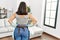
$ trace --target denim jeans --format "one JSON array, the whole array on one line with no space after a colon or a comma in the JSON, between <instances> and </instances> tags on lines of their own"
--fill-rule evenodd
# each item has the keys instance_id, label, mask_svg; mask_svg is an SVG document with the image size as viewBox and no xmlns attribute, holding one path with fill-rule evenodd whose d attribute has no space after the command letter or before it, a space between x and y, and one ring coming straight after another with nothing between
<instances>
[{"instance_id":1,"label":"denim jeans","mask_svg":"<svg viewBox=\"0 0 60 40\"><path fill-rule=\"evenodd\" d=\"M30 34L30 33L27 27L23 28L25 29L21 28L20 27L20 33L18 33L18 30L19 28L16 27L14 31L14 40L29 40Z\"/></svg>"}]
</instances>

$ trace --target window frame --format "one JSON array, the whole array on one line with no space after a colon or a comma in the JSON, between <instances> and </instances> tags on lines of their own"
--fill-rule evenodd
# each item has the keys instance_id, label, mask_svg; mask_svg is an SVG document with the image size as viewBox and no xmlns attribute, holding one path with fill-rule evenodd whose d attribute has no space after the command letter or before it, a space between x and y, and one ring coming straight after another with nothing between
<instances>
[{"instance_id":1,"label":"window frame","mask_svg":"<svg viewBox=\"0 0 60 40\"><path fill-rule=\"evenodd\" d=\"M56 12L55 20L53 21L55 21L54 26L54 27L50 25L45 24L46 14L46 10L47 4L47 0L45 0L45 4L44 15L44 24L43 22L44 26L52 27L50 28L55 28L56 29L57 18L58 10L59 0L57 0Z\"/></svg>"}]
</instances>

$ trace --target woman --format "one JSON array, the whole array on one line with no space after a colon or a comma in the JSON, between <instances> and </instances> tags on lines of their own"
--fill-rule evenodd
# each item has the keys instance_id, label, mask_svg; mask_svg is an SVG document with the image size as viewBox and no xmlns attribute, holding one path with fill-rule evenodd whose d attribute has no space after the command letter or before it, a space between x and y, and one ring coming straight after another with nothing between
<instances>
[{"instance_id":1,"label":"woman","mask_svg":"<svg viewBox=\"0 0 60 40\"><path fill-rule=\"evenodd\" d=\"M15 20L15 17L17 21L17 25L14 31L14 39L17 40L29 40L30 34L30 32L29 32L27 24L28 24L28 18L31 18L32 20L32 24L34 24L38 21L31 15L33 14L28 14L26 4L25 2L21 2L18 9L16 13L14 13L9 19L8 21L11 25L14 18Z\"/></svg>"}]
</instances>

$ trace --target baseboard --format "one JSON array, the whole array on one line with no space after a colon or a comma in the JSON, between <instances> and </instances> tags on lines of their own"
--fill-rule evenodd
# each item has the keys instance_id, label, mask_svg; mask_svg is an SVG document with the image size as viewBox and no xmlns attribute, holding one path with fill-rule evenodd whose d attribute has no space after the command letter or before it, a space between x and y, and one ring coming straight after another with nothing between
<instances>
[{"instance_id":1,"label":"baseboard","mask_svg":"<svg viewBox=\"0 0 60 40\"><path fill-rule=\"evenodd\" d=\"M54 36L46 32L43 33L46 34L55 38L60 40L60 38Z\"/></svg>"}]
</instances>

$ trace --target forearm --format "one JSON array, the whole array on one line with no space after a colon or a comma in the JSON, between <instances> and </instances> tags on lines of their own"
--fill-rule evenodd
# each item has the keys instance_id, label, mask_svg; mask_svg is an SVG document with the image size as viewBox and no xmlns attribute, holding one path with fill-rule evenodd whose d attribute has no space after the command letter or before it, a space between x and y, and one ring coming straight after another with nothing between
<instances>
[{"instance_id":1,"label":"forearm","mask_svg":"<svg viewBox=\"0 0 60 40\"><path fill-rule=\"evenodd\" d=\"M8 20L10 26L15 27L18 25L18 24L10 20L11 21Z\"/></svg>"},{"instance_id":2,"label":"forearm","mask_svg":"<svg viewBox=\"0 0 60 40\"><path fill-rule=\"evenodd\" d=\"M15 18L16 14L15 12L9 19L8 21L11 25L12 23L12 22Z\"/></svg>"},{"instance_id":3,"label":"forearm","mask_svg":"<svg viewBox=\"0 0 60 40\"><path fill-rule=\"evenodd\" d=\"M12 22L11 19L10 21L9 19L8 21L11 26Z\"/></svg>"}]
</instances>

